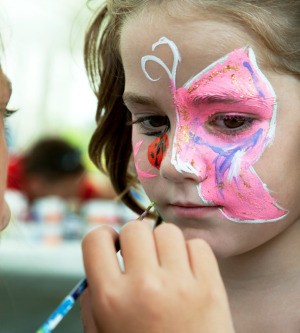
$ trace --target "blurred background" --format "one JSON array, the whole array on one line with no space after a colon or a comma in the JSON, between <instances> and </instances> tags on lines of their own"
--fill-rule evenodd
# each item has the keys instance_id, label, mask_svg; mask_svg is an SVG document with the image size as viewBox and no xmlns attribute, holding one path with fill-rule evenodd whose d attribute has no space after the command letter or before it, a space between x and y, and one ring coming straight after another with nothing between
<instances>
[{"instance_id":1,"label":"blurred background","mask_svg":"<svg viewBox=\"0 0 300 333\"><path fill-rule=\"evenodd\" d=\"M88 143L95 126L96 99L91 90L87 79L83 61L83 42L86 29L101 1L89 1L89 8L86 0L0 0L0 29L5 50L1 58L1 66L11 82L13 91L8 108L19 110L6 121L6 131L11 163L12 184L5 195L12 211L12 223L0 236L0 333L28 333L36 330L84 274L83 269L80 244L83 235L95 226L104 223L110 224L118 230L127 220L137 216L118 201L107 178L98 172L88 158L87 153ZM30 163L25 159L32 147L46 138L62 140L71 146L73 150L47 162L38 159L37 169L27 167ZM82 331L79 313L79 304L76 305L54 332L78 333ZM65 171L74 170L71 176L62 179L62 183L58 183L49 170L41 176L38 169L41 164ZM84 178L86 194L83 198L70 188L77 188ZM139 198L146 201L142 194L136 193Z\"/></svg>"},{"instance_id":2,"label":"blurred background","mask_svg":"<svg viewBox=\"0 0 300 333\"><path fill-rule=\"evenodd\" d=\"M96 100L89 86L85 72L82 53L84 34L94 12L92 8L88 8L86 0L1 0L0 28L5 47L5 53L1 65L12 82L13 92L9 107L20 111L9 121L9 127L13 133L10 144L12 149L24 149L42 135L49 134L59 134L72 137L79 144L85 146L95 125L94 118ZM90 7L97 8L102 1L90 1Z\"/></svg>"}]
</instances>

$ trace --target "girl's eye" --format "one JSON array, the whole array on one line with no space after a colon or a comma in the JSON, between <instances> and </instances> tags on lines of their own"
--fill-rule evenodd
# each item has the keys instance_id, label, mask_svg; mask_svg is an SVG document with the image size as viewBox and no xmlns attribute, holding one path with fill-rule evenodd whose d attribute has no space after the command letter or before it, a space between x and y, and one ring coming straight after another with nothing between
<instances>
[{"instance_id":1,"label":"girl's eye","mask_svg":"<svg viewBox=\"0 0 300 333\"><path fill-rule=\"evenodd\" d=\"M132 122L131 124L138 124L143 132L143 134L150 136L159 136L167 132L170 128L170 122L168 117L166 116L160 116L157 115L153 116L149 116L141 117Z\"/></svg>"},{"instance_id":2,"label":"girl's eye","mask_svg":"<svg viewBox=\"0 0 300 333\"><path fill-rule=\"evenodd\" d=\"M8 118L9 117L17 111L15 110L11 110L5 109L4 112L4 118Z\"/></svg>"},{"instance_id":3,"label":"girl's eye","mask_svg":"<svg viewBox=\"0 0 300 333\"><path fill-rule=\"evenodd\" d=\"M230 115L220 114L210 118L208 122L208 126L213 129L226 134L236 134L243 131L249 127L250 127L253 122L256 119L250 116L238 115Z\"/></svg>"}]
</instances>

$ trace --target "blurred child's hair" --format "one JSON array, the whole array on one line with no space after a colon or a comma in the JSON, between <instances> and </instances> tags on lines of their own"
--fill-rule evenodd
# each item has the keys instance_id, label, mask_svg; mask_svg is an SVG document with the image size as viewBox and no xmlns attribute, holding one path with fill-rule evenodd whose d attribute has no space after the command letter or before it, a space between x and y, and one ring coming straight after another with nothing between
<instances>
[{"instance_id":1,"label":"blurred child's hair","mask_svg":"<svg viewBox=\"0 0 300 333\"><path fill-rule=\"evenodd\" d=\"M85 42L85 62L88 75L93 89L98 99L97 114L96 113L97 127L92 138L89 149L90 157L99 169L108 174L117 193L123 194L122 199L128 206L140 214L143 210L133 197L129 191L130 187L137 184L137 179L131 167L132 148L131 143L131 127L126 125L130 118L130 114L123 102L122 97L124 89L124 72L119 51L119 38L122 25L130 15L138 13L149 7L159 6L171 16L180 17L184 19L211 18L234 23L247 29L258 45L269 66L275 70L300 77L300 0L245 0L241 1L229 0L108 0L96 16L87 32Z\"/></svg>"},{"instance_id":2,"label":"blurred child's hair","mask_svg":"<svg viewBox=\"0 0 300 333\"><path fill-rule=\"evenodd\" d=\"M85 170L81 161L81 154L79 150L60 138L43 138L35 143L24 155L24 170L26 175L38 175L49 181L58 181L66 178L72 176L80 175Z\"/></svg>"}]
</instances>

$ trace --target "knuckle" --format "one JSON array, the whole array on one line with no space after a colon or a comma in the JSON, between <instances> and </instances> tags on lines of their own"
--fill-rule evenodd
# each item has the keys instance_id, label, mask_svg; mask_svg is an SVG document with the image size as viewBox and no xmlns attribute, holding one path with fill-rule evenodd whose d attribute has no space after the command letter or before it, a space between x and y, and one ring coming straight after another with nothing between
<instances>
[{"instance_id":1,"label":"knuckle","mask_svg":"<svg viewBox=\"0 0 300 333\"><path fill-rule=\"evenodd\" d=\"M219 305L222 303L222 299L223 293L220 292L219 288L205 288L202 296L205 301L205 305L206 304L209 306L214 306Z\"/></svg>"},{"instance_id":2,"label":"knuckle","mask_svg":"<svg viewBox=\"0 0 300 333\"><path fill-rule=\"evenodd\" d=\"M145 230L146 230L150 231L149 226L144 223L140 221L134 220L136 221L131 221L126 223L122 228L120 232L120 235L125 235L132 234L132 232L142 232Z\"/></svg>"},{"instance_id":3,"label":"knuckle","mask_svg":"<svg viewBox=\"0 0 300 333\"><path fill-rule=\"evenodd\" d=\"M95 228L88 232L83 238L81 242L82 249L84 249L94 244L94 242L98 242L102 237L106 237L108 236L112 237L115 232L111 227L104 225Z\"/></svg>"},{"instance_id":4,"label":"knuckle","mask_svg":"<svg viewBox=\"0 0 300 333\"><path fill-rule=\"evenodd\" d=\"M166 235L168 237L172 236L181 237L183 238L183 234L181 230L177 226L172 223L164 223L155 228L154 231L157 235L158 234Z\"/></svg>"},{"instance_id":5,"label":"knuckle","mask_svg":"<svg viewBox=\"0 0 300 333\"><path fill-rule=\"evenodd\" d=\"M145 276L140 276L137 281L138 288L140 295L144 295L148 297L154 297L160 294L161 290L161 285L156 279L143 275Z\"/></svg>"},{"instance_id":6,"label":"knuckle","mask_svg":"<svg viewBox=\"0 0 300 333\"><path fill-rule=\"evenodd\" d=\"M138 302L144 306L148 308L152 305L164 303L166 301L168 302L168 297L165 301L166 296L168 293L168 287L166 281L156 276L140 276L135 282L137 294L136 294Z\"/></svg>"},{"instance_id":7,"label":"knuckle","mask_svg":"<svg viewBox=\"0 0 300 333\"><path fill-rule=\"evenodd\" d=\"M136 288L136 295L135 300L137 305L143 312L148 314L151 318L158 321L162 314L160 309L165 307L169 305L169 300L167 288L165 288L163 283L158 279L147 277L145 276L141 278L139 278L138 284L138 288Z\"/></svg>"},{"instance_id":8,"label":"knuckle","mask_svg":"<svg viewBox=\"0 0 300 333\"><path fill-rule=\"evenodd\" d=\"M197 238L198 239L192 239L187 241L187 242L191 248L192 247L205 254L214 256L213 253L213 252L210 246L205 240Z\"/></svg>"}]
</instances>

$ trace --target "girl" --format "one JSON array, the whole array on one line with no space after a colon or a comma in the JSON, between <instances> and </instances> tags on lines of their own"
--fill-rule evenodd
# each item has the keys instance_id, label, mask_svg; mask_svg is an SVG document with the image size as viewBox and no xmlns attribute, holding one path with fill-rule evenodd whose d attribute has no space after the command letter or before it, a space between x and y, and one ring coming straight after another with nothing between
<instances>
[{"instance_id":1,"label":"girl","mask_svg":"<svg viewBox=\"0 0 300 333\"><path fill-rule=\"evenodd\" d=\"M154 201L157 214L165 223L151 231L145 223L129 222L119 234L126 272L120 272L113 245L118 235L108 228L101 228L88 235L83 242L84 259L89 285L89 292L83 305L88 332L233 332L233 325L236 332L299 332L300 252L300 189L297 183L300 175L300 127L300 1L271 0L267 1L196 0L172 1L124 1L108 0L88 30L85 52L87 69L99 101L97 115L98 126L91 141L90 153L95 163L109 174L117 192L122 193L124 202L139 214L143 210L134 200L128 189L139 181L149 198ZM210 251L217 257L218 268Z\"/></svg>"}]
</instances>

